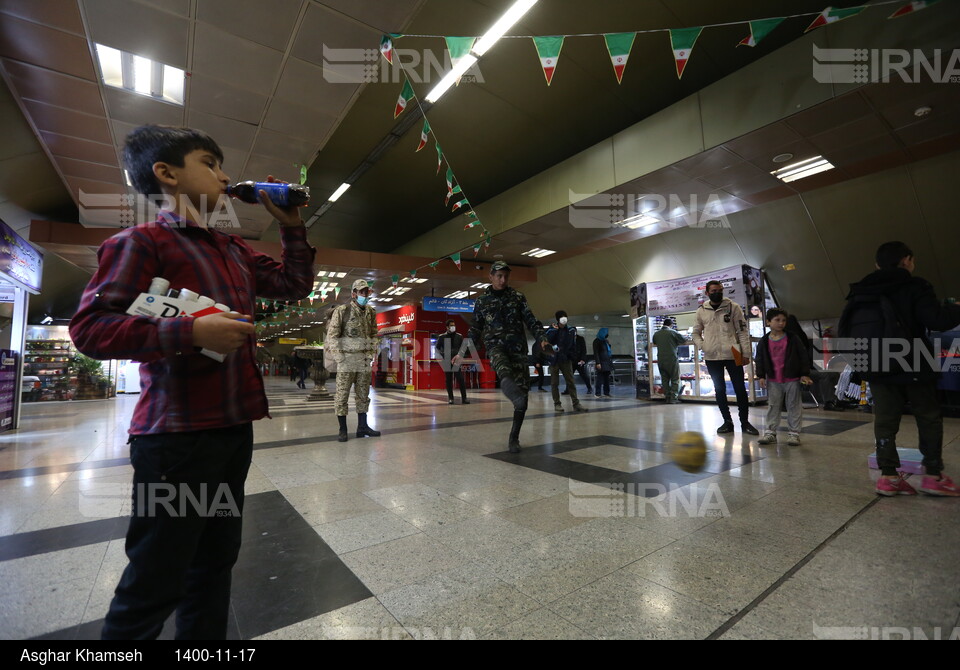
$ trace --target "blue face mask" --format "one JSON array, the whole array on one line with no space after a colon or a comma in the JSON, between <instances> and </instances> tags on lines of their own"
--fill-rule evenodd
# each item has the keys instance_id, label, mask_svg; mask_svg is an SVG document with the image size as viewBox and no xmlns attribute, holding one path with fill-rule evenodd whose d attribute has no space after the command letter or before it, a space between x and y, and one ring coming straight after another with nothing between
<instances>
[{"instance_id":1,"label":"blue face mask","mask_svg":"<svg viewBox=\"0 0 960 670\"><path fill-rule=\"evenodd\" d=\"M364 296L357 296L356 300L360 306L366 306L369 300L369 298Z\"/></svg>"}]
</instances>

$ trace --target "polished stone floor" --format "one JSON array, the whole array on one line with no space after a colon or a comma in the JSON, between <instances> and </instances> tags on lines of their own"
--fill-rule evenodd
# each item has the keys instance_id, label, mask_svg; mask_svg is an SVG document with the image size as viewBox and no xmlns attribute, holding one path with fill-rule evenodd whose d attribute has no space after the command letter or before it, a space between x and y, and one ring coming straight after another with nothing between
<instances>
[{"instance_id":1,"label":"polished stone floor","mask_svg":"<svg viewBox=\"0 0 960 670\"><path fill-rule=\"evenodd\" d=\"M234 574L230 637L243 639L406 638L434 639L783 638L958 637L960 603L960 499L917 497L879 498L872 492L876 473L866 467L873 437L869 414L805 410L802 447L756 445L756 436L716 436L717 412L713 405L637 402L629 388L615 388L613 398L585 397L589 413L555 413L550 393L533 391L518 456L505 451L512 413L498 391L470 391L471 404L449 406L444 391L375 390L369 422L384 433L380 438L354 439L338 444L332 406L305 402L306 393L284 379L267 380L273 418L255 424L256 446L247 486L243 550ZM20 431L0 435L0 639L95 639L125 561L123 546L131 477L125 431L137 397L123 396L110 400L26 405ZM666 444L676 432L693 430L708 435L709 457L704 471L689 475L672 463ZM947 472L960 477L960 419L945 420ZM906 416L899 444L916 448L916 429ZM751 410L752 422L762 426L765 407Z\"/></svg>"}]
</instances>

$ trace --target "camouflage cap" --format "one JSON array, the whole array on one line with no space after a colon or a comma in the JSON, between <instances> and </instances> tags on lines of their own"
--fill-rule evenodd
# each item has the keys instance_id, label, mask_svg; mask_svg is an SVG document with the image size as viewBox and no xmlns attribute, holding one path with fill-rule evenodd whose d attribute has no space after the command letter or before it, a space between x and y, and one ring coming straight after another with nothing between
<instances>
[{"instance_id":1,"label":"camouflage cap","mask_svg":"<svg viewBox=\"0 0 960 670\"><path fill-rule=\"evenodd\" d=\"M362 279L358 279L353 282L352 287L352 291L360 291L369 287L367 280Z\"/></svg>"},{"instance_id":2,"label":"camouflage cap","mask_svg":"<svg viewBox=\"0 0 960 670\"><path fill-rule=\"evenodd\" d=\"M490 272L492 274L498 271L503 271L510 272L511 270L510 266L504 261L498 260L491 265Z\"/></svg>"}]
</instances>

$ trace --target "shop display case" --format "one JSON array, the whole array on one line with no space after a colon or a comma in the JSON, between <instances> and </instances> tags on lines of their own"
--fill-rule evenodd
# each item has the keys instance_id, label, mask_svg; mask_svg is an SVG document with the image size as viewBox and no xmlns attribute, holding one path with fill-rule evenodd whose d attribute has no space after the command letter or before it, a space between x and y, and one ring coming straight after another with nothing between
<instances>
[{"instance_id":1,"label":"shop display case","mask_svg":"<svg viewBox=\"0 0 960 670\"><path fill-rule=\"evenodd\" d=\"M27 339L24 360L24 376L37 376L40 381L39 387L24 395L22 400L27 401L69 400L74 398L77 390L77 378L72 373L71 366L76 353L71 342L67 339Z\"/></svg>"}]
</instances>

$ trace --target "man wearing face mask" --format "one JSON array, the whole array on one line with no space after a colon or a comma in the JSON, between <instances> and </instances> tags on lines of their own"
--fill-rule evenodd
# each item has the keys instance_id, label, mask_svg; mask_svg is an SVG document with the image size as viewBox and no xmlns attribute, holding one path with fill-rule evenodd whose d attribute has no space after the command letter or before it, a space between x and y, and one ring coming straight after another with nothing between
<instances>
[{"instance_id":1,"label":"man wearing face mask","mask_svg":"<svg viewBox=\"0 0 960 670\"><path fill-rule=\"evenodd\" d=\"M335 410L339 424L338 442L346 442L348 438L346 417L348 412L348 400L351 385L354 389L358 418L357 437L380 436L380 432L369 427L367 423L367 411L369 407L369 390L371 382L371 365L377 350L376 311L369 304L371 290L366 280L358 279L352 285L351 298L349 302L334 309L329 322L324 346L326 353L332 355L337 364L335 404Z\"/></svg>"},{"instance_id":2,"label":"man wearing face mask","mask_svg":"<svg viewBox=\"0 0 960 670\"><path fill-rule=\"evenodd\" d=\"M723 423L717 430L718 434L732 433L734 429L726 393L724 371L728 372L736 396L742 433L758 436L759 432L749 421L749 402L744 381L743 365L750 364L751 345L748 326L740 306L723 296L723 283L714 280L707 283L706 294L710 300L699 307L696 313L696 321L693 331L693 339L703 353L707 368L713 381L717 402L723 418Z\"/></svg>"},{"instance_id":3,"label":"man wearing face mask","mask_svg":"<svg viewBox=\"0 0 960 670\"><path fill-rule=\"evenodd\" d=\"M576 337L576 329L567 325L568 317L566 311L558 310L555 315L557 321L546 333L547 340L554 347L554 359L551 365L551 376L552 394L556 412L563 412L559 388L559 375L563 374L575 411L584 412L589 411L582 406L579 400L573 376L573 365L578 359Z\"/></svg>"},{"instance_id":4,"label":"man wearing face mask","mask_svg":"<svg viewBox=\"0 0 960 670\"><path fill-rule=\"evenodd\" d=\"M437 354L440 359L441 366L445 373L448 404L454 405L453 382L455 376L461 394L462 404L469 404L466 393L464 377L459 365L453 365L452 359L460 350L463 343L463 336L457 333L455 321L451 319L445 323L447 332L437 338L436 347Z\"/></svg>"}]
</instances>

